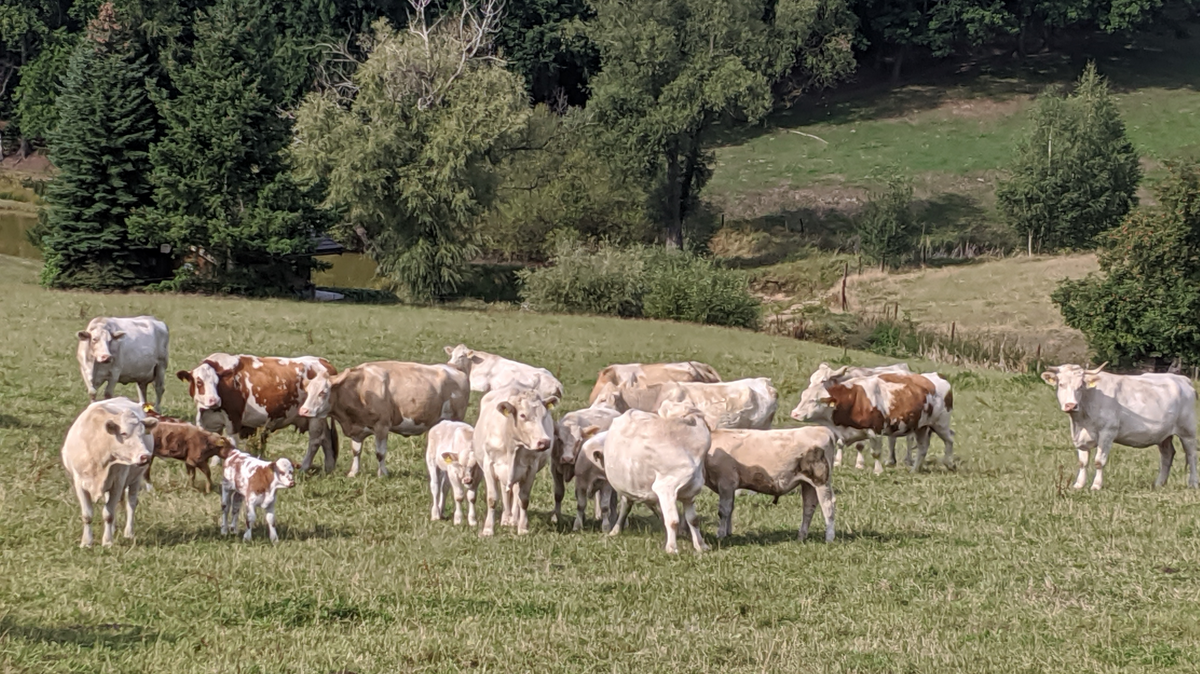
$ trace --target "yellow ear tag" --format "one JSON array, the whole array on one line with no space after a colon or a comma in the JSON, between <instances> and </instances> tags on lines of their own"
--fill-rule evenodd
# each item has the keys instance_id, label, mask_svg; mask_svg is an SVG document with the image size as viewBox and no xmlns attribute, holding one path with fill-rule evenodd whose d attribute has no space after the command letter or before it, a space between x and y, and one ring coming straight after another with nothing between
<instances>
[{"instance_id":1,"label":"yellow ear tag","mask_svg":"<svg viewBox=\"0 0 1200 674\"><path fill-rule=\"evenodd\" d=\"M450 456L444 456L443 459L446 464L452 464L454 459Z\"/></svg>"},{"instance_id":2,"label":"yellow ear tag","mask_svg":"<svg viewBox=\"0 0 1200 674\"><path fill-rule=\"evenodd\" d=\"M830 407L836 407L836 401L832 400L827 400L829 401L825 401L825 404Z\"/></svg>"},{"instance_id":3,"label":"yellow ear tag","mask_svg":"<svg viewBox=\"0 0 1200 674\"><path fill-rule=\"evenodd\" d=\"M1095 388L1098 384L1098 382L1088 382L1086 386L1088 387L1086 388Z\"/></svg>"},{"instance_id":4,"label":"yellow ear tag","mask_svg":"<svg viewBox=\"0 0 1200 674\"><path fill-rule=\"evenodd\" d=\"M547 409L553 409L555 406L555 404L551 402L552 403L546 403L546 405L545 405Z\"/></svg>"}]
</instances>

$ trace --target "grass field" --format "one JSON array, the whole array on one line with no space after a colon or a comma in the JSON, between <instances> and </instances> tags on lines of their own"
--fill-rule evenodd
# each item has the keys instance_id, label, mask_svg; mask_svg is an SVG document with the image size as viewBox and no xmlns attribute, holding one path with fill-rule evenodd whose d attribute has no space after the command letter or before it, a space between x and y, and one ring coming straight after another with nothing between
<instances>
[{"instance_id":1,"label":"grass field","mask_svg":"<svg viewBox=\"0 0 1200 674\"><path fill-rule=\"evenodd\" d=\"M879 478L846 468L837 472L837 541L796 543L800 497L740 499L731 539L704 556L663 554L661 526L637 509L631 530L614 539L549 524L550 479L540 475L531 507L531 535L519 539L507 529L484 541L465 528L429 521L422 440L392 440L389 479L377 479L367 457L362 478L348 479L345 447L338 475L305 477L280 497L281 542L276 546L217 536L218 497L187 488L181 465L155 464L157 489L139 505L136 544L120 539L112 549L79 550L80 515L59 460L61 438L86 399L73 357L76 331L92 315L154 313L172 328L172 369L190 367L210 351L324 355L340 366L381 358L441 361L443 345L460 341L549 367L567 386L565 410L583 404L596 370L607 362L691 358L709 362L728 378L769 374L780 390L783 422L811 368L841 351L759 334L670 323L393 307L338 306L191 297L50 292L35 287L36 263L0 256L0 452L0 669L6 672L643 672L1123 672L1196 671L1200 666L1200 492L1184 490L1180 464L1166 489L1150 490L1158 461L1153 450L1115 450L1102 493L1063 491L1075 459L1051 391L1033 377L952 371L960 468L915 475L891 471ZM270 454L300 457L300 436L285 431L271 439ZM170 381L164 411L182 415L190 410L183 385ZM707 535L714 534L715 497L706 493L700 507ZM850 352L853 362L878 362L878 358Z\"/></svg>"}]
</instances>

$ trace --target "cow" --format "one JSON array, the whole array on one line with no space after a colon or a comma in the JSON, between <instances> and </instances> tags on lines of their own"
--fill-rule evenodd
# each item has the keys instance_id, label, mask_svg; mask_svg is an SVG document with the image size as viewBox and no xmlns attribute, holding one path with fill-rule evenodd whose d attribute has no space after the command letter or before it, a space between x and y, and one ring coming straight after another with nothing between
<instances>
[{"instance_id":1,"label":"cow","mask_svg":"<svg viewBox=\"0 0 1200 674\"><path fill-rule=\"evenodd\" d=\"M1078 490L1084 486L1090 449L1095 448L1095 472L1091 489L1100 490L1103 483L1103 472L1113 443L1137 448L1157 446L1160 452L1160 471L1154 485L1161 488L1167 482L1175 453L1173 438L1177 437L1184 448L1188 473L1188 488L1198 487L1196 440L1196 392L1188 377L1171 374L1118 375L1102 371L1106 364L1094 369L1084 369L1081 365L1065 364L1049 368L1041 375L1043 380L1055 387L1060 408L1070 418L1070 434L1078 454L1079 468L1073 487Z\"/></svg>"},{"instance_id":2,"label":"cow","mask_svg":"<svg viewBox=\"0 0 1200 674\"><path fill-rule=\"evenodd\" d=\"M103 398L113 398L116 384L136 383L140 403L146 403L148 385L153 384L155 388L156 406L162 404L169 353L169 331L165 323L149 316L131 318L97 317L90 321L86 330L78 332L77 360L90 400L94 403L99 388L104 384Z\"/></svg>"},{"instance_id":3,"label":"cow","mask_svg":"<svg viewBox=\"0 0 1200 674\"><path fill-rule=\"evenodd\" d=\"M659 505L666 531L666 553L677 553L676 532L680 520L676 501L683 504L684 519L689 529L696 553L709 549L699 530L694 500L705 485L704 470L706 457L711 445L711 434L703 413L692 404L667 401L661 405L657 414L631 409L612 422L603 446L591 449L593 461L603 466L608 483L620 497L618 517L608 535L617 535L622 530L633 501Z\"/></svg>"},{"instance_id":4,"label":"cow","mask_svg":"<svg viewBox=\"0 0 1200 674\"><path fill-rule=\"evenodd\" d=\"M153 439L151 434L158 421L146 417L141 405L124 397L119 397L93 402L78 416L69 429L61 451L63 464L72 482L80 506L83 525L81 547L91 547L93 543L92 529L93 505L101 496L105 496L103 547L112 545L116 509L123 496L126 503L126 521L124 537L134 538L134 517L144 472L153 455Z\"/></svg>"},{"instance_id":5,"label":"cow","mask_svg":"<svg viewBox=\"0 0 1200 674\"><path fill-rule=\"evenodd\" d=\"M459 526L462 522L462 504L465 495L468 503L467 523L472 526L476 526L476 513L475 509L477 490L482 478L482 470L475 457L473 442L474 427L460 421L440 421L429 430L427 438L426 463L429 475L432 500L431 520L442 520L446 487L452 490L454 505L453 523Z\"/></svg>"},{"instance_id":6,"label":"cow","mask_svg":"<svg viewBox=\"0 0 1200 674\"><path fill-rule=\"evenodd\" d=\"M805 427L789 429L763 430L713 430L711 446L705 462L705 479L707 486L719 496L718 512L720 519L717 536L720 540L730 534L736 490L744 489L778 498L800 487L803 500L803 514L797 538L802 541L806 538L813 513L819 504L826 523L825 541L833 542L835 499L831 481L833 459L838 445L833 431L823 427Z\"/></svg>"},{"instance_id":7,"label":"cow","mask_svg":"<svg viewBox=\"0 0 1200 674\"><path fill-rule=\"evenodd\" d=\"M194 369L177 371L177 377L188 384L189 392L197 407L197 424L206 430L223 432L226 436L249 437L261 428L269 432L290 426L309 436L308 450L300 467L300 472L307 472L319 446L324 449L324 471L329 473L335 470L339 445L336 430L323 419L311 419L299 413L306 394L305 384L319 375L334 376L338 370L326 359L309 356L286 358L213 353Z\"/></svg>"},{"instance_id":8,"label":"cow","mask_svg":"<svg viewBox=\"0 0 1200 674\"><path fill-rule=\"evenodd\" d=\"M554 423L549 411L559 400L555 398L543 399L536 391L522 388L494 389L483 396L473 439L476 457L482 465L487 492L487 515L479 536L493 536L495 528L495 505L499 495L503 508L500 526L515 526L518 534L528 534L528 503L535 476L549 461L554 438Z\"/></svg>"},{"instance_id":9,"label":"cow","mask_svg":"<svg viewBox=\"0 0 1200 674\"><path fill-rule=\"evenodd\" d=\"M464 417L470 396L469 379L470 360L463 360L455 364L427 364L393 361L368 362L349 368L336 375L319 374L306 384L307 395L298 412L301 417L328 420L331 429L335 421L351 442L353 457L348 477L356 477L359 471L363 441L370 435L374 438L379 478L389 475L385 463L388 434L395 433L408 437L422 435L441 421L461 421Z\"/></svg>"},{"instance_id":10,"label":"cow","mask_svg":"<svg viewBox=\"0 0 1200 674\"><path fill-rule=\"evenodd\" d=\"M608 429L613 419L620 417L620 412L610 407L589 407L567 413L556 423L555 442L552 452L550 467L553 483L554 507L551 517L551 522L557 522L561 514L561 504L565 491L565 485L574 479L576 462L579 450L587 439L597 433Z\"/></svg>"},{"instance_id":11,"label":"cow","mask_svg":"<svg viewBox=\"0 0 1200 674\"><path fill-rule=\"evenodd\" d=\"M561 382L547 369L529 365L486 352L470 349L462 344L453 347L449 346L443 347L452 364L464 357L470 359L470 390L485 394L494 389L509 387L522 387L537 391L544 399L555 398L562 399L563 389Z\"/></svg>"},{"instance_id":12,"label":"cow","mask_svg":"<svg viewBox=\"0 0 1200 674\"><path fill-rule=\"evenodd\" d=\"M209 432L189 422L160 414L147 404L142 407L147 416L158 421L152 431L154 457L170 458L183 461L186 467L189 485L193 485L197 469L201 471L205 478L203 489L206 494L211 492L211 474L208 462L215 457L223 460L233 447L231 441L216 433ZM146 465L145 482L149 483L152 461Z\"/></svg>"},{"instance_id":13,"label":"cow","mask_svg":"<svg viewBox=\"0 0 1200 674\"><path fill-rule=\"evenodd\" d=\"M265 513L271 543L276 543L278 538L275 526L275 515L274 508L278 490L294 487L295 483L293 464L286 457L268 462L234 448L224 459L224 465L221 498L222 509L220 530L222 535L237 534L237 516L244 503L246 511L246 530L243 537L245 542L252 541L252 527L256 519L255 509L260 506Z\"/></svg>"},{"instance_id":14,"label":"cow","mask_svg":"<svg viewBox=\"0 0 1200 674\"><path fill-rule=\"evenodd\" d=\"M643 363L612 364L599 371L596 382L589 397L590 406L607 390L618 388L634 388L672 382L720 383L722 379L711 366L697 361L688 361L673 363Z\"/></svg>"},{"instance_id":15,"label":"cow","mask_svg":"<svg viewBox=\"0 0 1200 674\"><path fill-rule=\"evenodd\" d=\"M839 381L851 378L869 376L886 372L911 372L906 362L874 367L862 367L844 366L835 370L828 363L822 362L809 378L809 386L820 385L827 381ZM854 443L857 453L855 469L864 469L863 439ZM894 465L896 461L895 445L896 437L888 437L889 445L889 454L887 465ZM879 456L881 452L880 437L865 438L872 444L872 455ZM844 444L840 439L833 466L837 467L842 465ZM906 441L907 451L905 464L911 464L912 456L912 436L907 436ZM881 471L881 466L876 467Z\"/></svg>"},{"instance_id":16,"label":"cow","mask_svg":"<svg viewBox=\"0 0 1200 674\"><path fill-rule=\"evenodd\" d=\"M597 502L597 518L601 520L601 528L605 533L612 530L618 505L615 493L609 484L603 466L594 458L602 455L608 432L600 431L589 437L577 451L574 467L577 512L573 527L574 532L583 529L585 512L588 501L594 496Z\"/></svg>"},{"instance_id":17,"label":"cow","mask_svg":"<svg viewBox=\"0 0 1200 674\"><path fill-rule=\"evenodd\" d=\"M916 374L892 372L809 386L802 394L798 404L790 416L799 421L816 423L830 428L846 443L866 437L916 435L917 453L911 469L915 473L923 468L931 433L936 433L943 441L945 448L944 465L953 468L953 432L950 427L953 399L950 384L935 373ZM879 474L882 470L877 456L875 473Z\"/></svg>"},{"instance_id":18,"label":"cow","mask_svg":"<svg viewBox=\"0 0 1200 674\"><path fill-rule=\"evenodd\" d=\"M642 388L620 388L614 393L610 391L602 396L616 406L617 410L635 409L653 413L664 401L685 402L701 410L709 427L713 429L721 428L770 429L778 404L777 393L769 378L756 378L719 383L670 382Z\"/></svg>"}]
</instances>

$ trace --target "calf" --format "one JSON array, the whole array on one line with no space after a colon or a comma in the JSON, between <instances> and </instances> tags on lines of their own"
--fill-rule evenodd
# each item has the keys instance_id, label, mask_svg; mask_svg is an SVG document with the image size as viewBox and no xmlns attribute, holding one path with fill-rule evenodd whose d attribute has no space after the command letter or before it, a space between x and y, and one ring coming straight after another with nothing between
<instances>
[{"instance_id":1,"label":"calf","mask_svg":"<svg viewBox=\"0 0 1200 674\"><path fill-rule=\"evenodd\" d=\"M237 516L244 503L246 510L246 530L243 537L246 542L251 541L256 508L261 507L265 513L271 543L277 542L274 507L278 490L294 487L294 468L288 458L281 458L270 462L256 458L244 452L234 449L229 452L224 461L221 501L222 505L221 534L237 533Z\"/></svg>"},{"instance_id":2,"label":"calf","mask_svg":"<svg viewBox=\"0 0 1200 674\"><path fill-rule=\"evenodd\" d=\"M153 382L156 393L156 405L161 405L169 354L169 332L166 324L148 315L130 318L97 317L91 320L86 330L78 332L77 360L90 400L95 402L98 388L104 385L103 398L112 398L117 384L135 383L137 387L140 403L146 403L147 387Z\"/></svg>"},{"instance_id":3,"label":"calf","mask_svg":"<svg viewBox=\"0 0 1200 674\"><path fill-rule=\"evenodd\" d=\"M122 397L93 402L78 416L69 429L61 453L63 464L71 479L81 510L83 525L81 547L90 547L93 543L92 529L93 505L102 495L105 499L103 546L112 545L116 507L123 497L126 503L126 523L124 534L126 538L134 538L134 517L144 471L152 456L153 440L150 434L157 424L155 419L146 417L139 404Z\"/></svg>"},{"instance_id":4,"label":"calf","mask_svg":"<svg viewBox=\"0 0 1200 674\"><path fill-rule=\"evenodd\" d=\"M338 372L326 359L314 357L281 358L213 353L191 371L178 371L177 377L188 384L189 392L197 406L197 425L211 431L223 431L226 436L249 437L262 427L269 433L289 426L309 436L308 449L300 468L302 472L308 471L318 448L324 448L324 469L327 474L335 469L339 444L336 431L322 419L311 419L299 413L305 398L305 384L319 375L332 376Z\"/></svg>"},{"instance_id":5,"label":"calf","mask_svg":"<svg viewBox=\"0 0 1200 674\"><path fill-rule=\"evenodd\" d=\"M617 507L616 494L609 484L603 466L596 457L602 456L608 432L601 431L588 438L582 445L577 453L574 468L577 512L573 530L580 531L584 524L584 517L587 504L591 498L596 497L596 517L601 520L601 527L604 532L610 531L614 523Z\"/></svg>"},{"instance_id":6,"label":"calf","mask_svg":"<svg viewBox=\"0 0 1200 674\"><path fill-rule=\"evenodd\" d=\"M653 385L645 388L620 388L616 395L607 394L602 397L612 401L618 410L635 409L653 413L665 401L690 404L704 413L706 424L711 428L735 428L770 429L777 407L779 397L769 378L755 378L721 383L681 383L671 382Z\"/></svg>"},{"instance_id":7,"label":"calf","mask_svg":"<svg viewBox=\"0 0 1200 674\"><path fill-rule=\"evenodd\" d=\"M1173 439L1177 436L1185 451L1189 488L1198 487L1196 440L1196 393L1189 378L1171 374L1116 375L1102 371L1105 365L1089 370L1071 363L1050 368L1041 375L1044 381L1055 387L1061 410L1069 416L1071 437L1078 454L1079 468L1074 488L1082 488L1085 482L1089 453L1095 447L1095 473L1091 488L1098 491L1103 485L1103 472L1113 443L1139 448L1157 445L1160 451L1160 471L1154 486L1166 485L1175 454Z\"/></svg>"},{"instance_id":8,"label":"calf","mask_svg":"<svg viewBox=\"0 0 1200 674\"><path fill-rule=\"evenodd\" d=\"M594 404L606 391L619 388L642 388L657 384L672 382L718 383L722 381L715 369L704 363L693 361L672 363L655 363L647 364L637 363L609 365L599 371L596 382L589 398L589 405Z\"/></svg>"},{"instance_id":9,"label":"calf","mask_svg":"<svg viewBox=\"0 0 1200 674\"><path fill-rule=\"evenodd\" d=\"M176 418L164 416L155 411L147 404L144 408L147 416L153 418L158 422L152 430L154 456L174 459L184 461L190 485L194 485L196 470L202 472L205 478L203 490L206 494L211 492L211 473L209 467L210 460L215 457L225 459L232 447L232 442L218 434L206 431L195 425ZM146 465L145 481L150 482L151 463Z\"/></svg>"},{"instance_id":10,"label":"calf","mask_svg":"<svg viewBox=\"0 0 1200 674\"><path fill-rule=\"evenodd\" d=\"M515 361L493 354L468 348L464 345L460 344L454 347L446 346L444 349L452 365L464 357L470 361L470 389L475 392L486 393L494 389L509 387L526 388L536 391L545 399L554 398L562 399L563 391L562 385L549 370Z\"/></svg>"},{"instance_id":11,"label":"calf","mask_svg":"<svg viewBox=\"0 0 1200 674\"><path fill-rule=\"evenodd\" d=\"M839 382L830 381L806 388L791 416L799 421L812 422L828 427L840 437L850 441L864 437L916 435L917 453L911 471L916 472L922 469L932 431L941 438L945 446L944 464L953 468L953 432L950 427L953 399L950 384L935 373L917 374L885 373L879 375L847 379ZM876 472L882 471L877 457Z\"/></svg>"},{"instance_id":12,"label":"calf","mask_svg":"<svg viewBox=\"0 0 1200 674\"><path fill-rule=\"evenodd\" d=\"M823 361L810 377L810 386L821 385L828 381L837 382L856 377L870 376L887 372L910 373L909 365L902 363L873 367L859 367L845 366L835 369ZM881 452L881 442L878 435L850 441L854 443L857 454L855 468L862 469L865 465L863 450L863 442L868 441L872 444L872 455L878 457ZM896 461L895 443L896 437L888 437L889 451L887 465L894 465ZM843 465L843 450L846 443L843 438L839 438L838 447L834 462L835 467ZM912 464L912 436L907 436L906 441L906 464ZM882 468L877 459L876 474L882 472Z\"/></svg>"},{"instance_id":13,"label":"calf","mask_svg":"<svg viewBox=\"0 0 1200 674\"><path fill-rule=\"evenodd\" d=\"M480 536L494 535L496 502L499 495L503 506L501 526L515 526L519 535L528 533L528 503L536 473L549 462L554 436L554 425L549 409L559 401L555 398L543 400L537 392L528 389L506 388L491 391L482 398L473 441L476 457L481 462L487 490L488 511Z\"/></svg>"},{"instance_id":14,"label":"calf","mask_svg":"<svg viewBox=\"0 0 1200 674\"><path fill-rule=\"evenodd\" d=\"M718 539L730 535L735 493L741 488L779 498L800 486L804 509L798 537L802 541L806 538L813 513L819 503L826 523L825 541L830 543L834 538L834 521L835 499L831 481L833 459L838 445L833 432L823 427L807 427L791 429L765 430L717 430L712 433L712 443L706 459L705 478L707 486L719 495L719 517Z\"/></svg>"},{"instance_id":15,"label":"calf","mask_svg":"<svg viewBox=\"0 0 1200 674\"><path fill-rule=\"evenodd\" d=\"M597 433L608 429L612 421L621 413L610 407L590 407L568 413L561 418L556 425L555 442L552 452L550 467L553 480L554 508L551 517L551 522L557 522L561 514L561 504L565 491L565 485L574 478L577 459L580 449L586 440Z\"/></svg>"},{"instance_id":16,"label":"calf","mask_svg":"<svg viewBox=\"0 0 1200 674\"><path fill-rule=\"evenodd\" d=\"M684 516L697 554L707 549L698 526L694 500L704 486L704 465L711 443L711 434L702 412L690 404L667 401L661 405L659 415L632 409L613 421L602 448L592 448L593 460L604 467L607 482L620 497L618 518L608 535L617 535L623 527L633 501L658 504L666 531L665 550L669 553L677 553L676 530L680 520L676 502L683 503Z\"/></svg>"},{"instance_id":17,"label":"calf","mask_svg":"<svg viewBox=\"0 0 1200 674\"><path fill-rule=\"evenodd\" d=\"M458 525L462 523L462 504L465 494L468 504L467 524L476 526L475 506L478 486L482 478L482 470L475 457L473 445L474 429L468 424L458 421L442 421L429 430L427 440L426 463L429 475L432 500L431 520L441 520L443 515L445 490L447 485L452 489L454 504L453 524Z\"/></svg>"},{"instance_id":18,"label":"calf","mask_svg":"<svg viewBox=\"0 0 1200 674\"><path fill-rule=\"evenodd\" d=\"M351 439L353 458L349 477L358 475L363 441L369 436L374 437L379 477L388 475L385 463L388 434L395 433L409 437L423 434L443 420L462 421L469 401L469 360L457 363L458 367L449 364L427 365L407 362L379 361L359 365L332 376L320 374L307 383L307 396L299 410L300 416L317 419L328 418L340 424L343 434Z\"/></svg>"}]
</instances>

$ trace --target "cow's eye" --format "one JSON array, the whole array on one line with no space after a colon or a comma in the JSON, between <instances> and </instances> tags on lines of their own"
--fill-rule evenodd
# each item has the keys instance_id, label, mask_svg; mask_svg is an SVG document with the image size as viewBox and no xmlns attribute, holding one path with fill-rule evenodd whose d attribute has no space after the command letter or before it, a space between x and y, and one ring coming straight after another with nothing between
<instances>
[{"instance_id":1,"label":"cow's eye","mask_svg":"<svg viewBox=\"0 0 1200 674\"><path fill-rule=\"evenodd\" d=\"M522 413L519 416L520 419L525 420L527 419L527 415Z\"/></svg>"}]
</instances>

